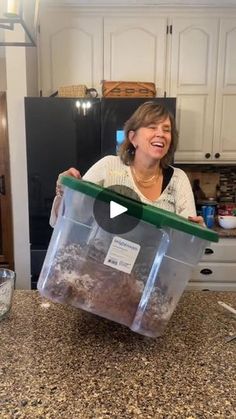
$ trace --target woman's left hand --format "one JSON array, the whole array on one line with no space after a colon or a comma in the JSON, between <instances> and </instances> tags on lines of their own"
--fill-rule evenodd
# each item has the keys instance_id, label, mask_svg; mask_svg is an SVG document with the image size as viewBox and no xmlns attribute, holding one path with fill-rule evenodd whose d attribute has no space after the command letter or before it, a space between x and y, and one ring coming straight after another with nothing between
<instances>
[{"instance_id":1,"label":"woman's left hand","mask_svg":"<svg viewBox=\"0 0 236 419\"><path fill-rule=\"evenodd\" d=\"M202 226L202 227L206 227L204 220L202 216L190 216L189 215L188 220L196 223Z\"/></svg>"}]
</instances>

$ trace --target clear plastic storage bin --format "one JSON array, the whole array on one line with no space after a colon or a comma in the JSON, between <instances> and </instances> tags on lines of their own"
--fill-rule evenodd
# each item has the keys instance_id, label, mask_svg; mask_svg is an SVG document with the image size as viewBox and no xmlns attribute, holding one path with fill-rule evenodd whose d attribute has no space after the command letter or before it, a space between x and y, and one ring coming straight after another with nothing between
<instances>
[{"instance_id":1,"label":"clear plastic storage bin","mask_svg":"<svg viewBox=\"0 0 236 419\"><path fill-rule=\"evenodd\" d=\"M65 189L59 217L55 226L38 282L38 289L42 295L56 302L72 305L127 326L134 331L147 336L156 337L162 335L167 324L191 276L192 268L197 264L210 241L218 242L218 235L213 231L202 227L170 212L147 205L85 181L64 176L62 180ZM127 208L127 212L122 215L122 222L129 223L141 212L141 218L135 227L126 233L120 234L110 233L99 226L94 215L94 204L96 199L102 200L104 206L110 205L111 200Z\"/></svg>"}]
</instances>

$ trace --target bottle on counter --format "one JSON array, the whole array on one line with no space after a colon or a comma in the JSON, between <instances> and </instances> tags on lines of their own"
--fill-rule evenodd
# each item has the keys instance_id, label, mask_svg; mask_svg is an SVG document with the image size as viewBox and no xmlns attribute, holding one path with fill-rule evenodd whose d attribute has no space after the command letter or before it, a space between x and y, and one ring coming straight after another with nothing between
<instances>
[{"instance_id":1,"label":"bottle on counter","mask_svg":"<svg viewBox=\"0 0 236 419\"><path fill-rule=\"evenodd\" d=\"M202 205L201 207L202 215L204 219L205 223L208 228L212 228L213 227L215 223L215 219L217 207L217 202L215 198L214 197L210 197L206 199L208 200L202 201L201 200Z\"/></svg>"},{"instance_id":2,"label":"bottle on counter","mask_svg":"<svg viewBox=\"0 0 236 419\"><path fill-rule=\"evenodd\" d=\"M194 179L192 188L194 196L195 202L196 203L200 200L206 199L206 196L200 185L200 179Z\"/></svg>"},{"instance_id":3,"label":"bottle on counter","mask_svg":"<svg viewBox=\"0 0 236 419\"><path fill-rule=\"evenodd\" d=\"M216 201L219 202L220 202L221 191L220 190L220 186L218 183L216 186Z\"/></svg>"}]
</instances>

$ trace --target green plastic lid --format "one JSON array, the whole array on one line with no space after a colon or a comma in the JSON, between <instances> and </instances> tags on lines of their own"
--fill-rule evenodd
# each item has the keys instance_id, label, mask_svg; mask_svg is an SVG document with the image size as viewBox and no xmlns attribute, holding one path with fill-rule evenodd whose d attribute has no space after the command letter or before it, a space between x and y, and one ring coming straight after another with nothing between
<instances>
[{"instance_id":1,"label":"green plastic lid","mask_svg":"<svg viewBox=\"0 0 236 419\"><path fill-rule=\"evenodd\" d=\"M143 203L137 201L128 197L111 190L87 181L77 179L70 176L62 176L61 183L71 189L101 200L108 203L112 200L128 209L127 214L138 218L140 214L140 205L142 208L142 220L154 225L159 228L164 227L169 227L198 237L204 240L214 242L218 242L219 238L218 234L214 231L202 226L174 213Z\"/></svg>"}]
</instances>

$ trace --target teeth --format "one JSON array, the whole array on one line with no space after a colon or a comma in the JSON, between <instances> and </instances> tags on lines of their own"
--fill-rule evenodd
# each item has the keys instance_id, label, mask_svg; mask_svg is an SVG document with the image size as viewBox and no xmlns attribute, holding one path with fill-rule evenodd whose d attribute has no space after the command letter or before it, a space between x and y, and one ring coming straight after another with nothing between
<instances>
[{"instance_id":1,"label":"teeth","mask_svg":"<svg viewBox=\"0 0 236 419\"><path fill-rule=\"evenodd\" d=\"M158 142L153 142L155 143L150 143L154 146L162 147L163 149L164 145L165 144Z\"/></svg>"}]
</instances>

